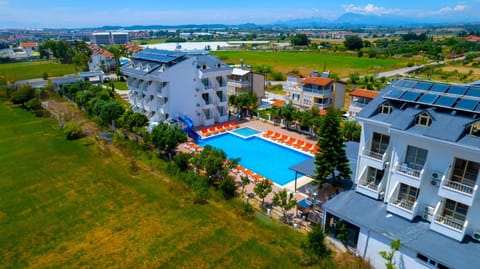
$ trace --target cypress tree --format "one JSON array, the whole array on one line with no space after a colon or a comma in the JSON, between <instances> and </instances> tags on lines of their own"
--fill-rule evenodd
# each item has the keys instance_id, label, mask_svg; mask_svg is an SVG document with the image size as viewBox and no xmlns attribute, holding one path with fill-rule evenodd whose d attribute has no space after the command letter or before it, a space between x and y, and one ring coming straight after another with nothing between
<instances>
[{"instance_id":1,"label":"cypress tree","mask_svg":"<svg viewBox=\"0 0 480 269\"><path fill-rule=\"evenodd\" d=\"M349 162L345 150L345 145L340 125L340 118L335 109L329 108L326 115L323 120L322 125L319 131L319 138L317 145L321 148L315 157L316 173L315 177L321 185L326 182L329 178L335 182L337 178L339 179L346 180L350 179L351 172L349 166ZM335 175L335 170L338 170L338 176Z\"/></svg>"}]
</instances>

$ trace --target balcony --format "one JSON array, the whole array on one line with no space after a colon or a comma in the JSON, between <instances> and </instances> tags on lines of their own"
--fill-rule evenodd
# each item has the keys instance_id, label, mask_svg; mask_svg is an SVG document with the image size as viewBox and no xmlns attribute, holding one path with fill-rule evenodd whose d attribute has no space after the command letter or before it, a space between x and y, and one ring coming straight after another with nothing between
<instances>
[{"instance_id":1,"label":"balcony","mask_svg":"<svg viewBox=\"0 0 480 269\"><path fill-rule=\"evenodd\" d=\"M425 167L428 165L426 164L421 167L419 165L418 168L413 168L411 167L415 165L408 166L406 163L401 163L401 164L397 162L394 166L394 175L395 179L400 181L401 182L414 187L419 188L421 180L423 179L425 172Z\"/></svg>"},{"instance_id":2,"label":"balcony","mask_svg":"<svg viewBox=\"0 0 480 269\"><path fill-rule=\"evenodd\" d=\"M385 168L385 165L390 156L391 149L391 145L388 145L384 152L383 152L376 150L374 151L370 149L371 147L369 143L367 143L368 147L363 147L361 151L362 155L361 155L368 166L373 167L377 169L382 170Z\"/></svg>"},{"instance_id":3,"label":"balcony","mask_svg":"<svg viewBox=\"0 0 480 269\"><path fill-rule=\"evenodd\" d=\"M444 207L444 200L438 203L436 208L434 212L433 220L431 223L430 228L435 231L444 235L450 237L459 241L463 240L466 230L468 226L468 221L459 219L452 216L444 215L442 214Z\"/></svg>"},{"instance_id":4,"label":"balcony","mask_svg":"<svg viewBox=\"0 0 480 269\"><path fill-rule=\"evenodd\" d=\"M330 105L330 103L323 104L321 103L314 103L312 104L322 110L323 109L327 109Z\"/></svg>"},{"instance_id":5,"label":"balcony","mask_svg":"<svg viewBox=\"0 0 480 269\"><path fill-rule=\"evenodd\" d=\"M402 199L398 199L398 196L395 196L389 199L389 203L387 205L387 211L388 211L405 218L409 220L413 220L417 214L418 204L416 201L414 202Z\"/></svg>"},{"instance_id":6,"label":"balcony","mask_svg":"<svg viewBox=\"0 0 480 269\"><path fill-rule=\"evenodd\" d=\"M381 197L384 191L384 185L385 180L383 180L383 178L378 182L372 181L368 181L364 178L363 174L362 177L358 183L357 186L356 191L363 194L378 200L379 199L381 199Z\"/></svg>"},{"instance_id":7,"label":"balcony","mask_svg":"<svg viewBox=\"0 0 480 269\"><path fill-rule=\"evenodd\" d=\"M330 97L328 96L332 95L333 91L329 89L318 89L310 87L303 87L303 91L306 92L313 93L318 96L326 97Z\"/></svg>"},{"instance_id":8,"label":"balcony","mask_svg":"<svg viewBox=\"0 0 480 269\"><path fill-rule=\"evenodd\" d=\"M473 204L478 187L478 184L467 179L452 180L447 178L448 173L445 173L441 181L441 185L440 186L438 195L442 197L462 203L471 207Z\"/></svg>"},{"instance_id":9,"label":"balcony","mask_svg":"<svg viewBox=\"0 0 480 269\"><path fill-rule=\"evenodd\" d=\"M239 88L248 87L250 86L250 81L246 80L237 80L229 79L228 81L228 85Z\"/></svg>"}]
</instances>

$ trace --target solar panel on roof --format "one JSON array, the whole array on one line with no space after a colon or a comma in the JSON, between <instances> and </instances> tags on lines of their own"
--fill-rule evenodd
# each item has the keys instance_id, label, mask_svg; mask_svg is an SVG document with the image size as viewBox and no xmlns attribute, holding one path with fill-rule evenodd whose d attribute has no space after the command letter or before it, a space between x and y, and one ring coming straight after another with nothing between
<instances>
[{"instance_id":1,"label":"solar panel on roof","mask_svg":"<svg viewBox=\"0 0 480 269\"><path fill-rule=\"evenodd\" d=\"M426 82L418 82L415 86L416 89L425 90L431 89L430 88L432 85L432 83Z\"/></svg>"},{"instance_id":2,"label":"solar panel on roof","mask_svg":"<svg viewBox=\"0 0 480 269\"><path fill-rule=\"evenodd\" d=\"M472 87L466 92L468 93L464 94L468 96L480 97L480 88Z\"/></svg>"},{"instance_id":3,"label":"solar panel on roof","mask_svg":"<svg viewBox=\"0 0 480 269\"><path fill-rule=\"evenodd\" d=\"M449 88L448 93L453 94L464 95L468 88L464 86L457 85L453 85Z\"/></svg>"},{"instance_id":4,"label":"solar panel on roof","mask_svg":"<svg viewBox=\"0 0 480 269\"><path fill-rule=\"evenodd\" d=\"M449 87L449 85L447 84L434 84L432 88L431 87L430 91L440 92L444 93Z\"/></svg>"},{"instance_id":5,"label":"solar panel on roof","mask_svg":"<svg viewBox=\"0 0 480 269\"><path fill-rule=\"evenodd\" d=\"M415 101L420 95L420 93L411 91L406 91L405 94L402 95L400 99L402 100L411 101Z\"/></svg>"},{"instance_id":6,"label":"solar panel on roof","mask_svg":"<svg viewBox=\"0 0 480 269\"><path fill-rule=\"evenodd\" d=\"M420 103L429 104L429 105L433 104L438 97L438 95L432 94L424 94L423 97L422 95L418 101Z\"/></svg>"},{"instance_id":7,"label":"solar panel on roof","mask_svg":"<svg viewBox=\"0 0 480 269\"><path fill-rule=\"evenodd\" d=\"M405 92L402 90L396 89L392 89L385 97L390 98L397 99Z\"/></svg>"},{"instance_id":8,"label":"solar panel on roof","mask_svg":"<svg viewBox=\"0 0 480 269\"><path fill-rule=\"evenodd\" d=\"M479 105L478 104L476 108L475 111L480 112L480 104Z\"/></svg>"},{"instance_id":9,"label":"solar panel on roof","mask_svg":"<svg viewBox=\"0 0 480 269\"><path fill-rule=\"evenodd\" d=\"M455 102L457 98L446 96L440 96L435 103L435 105L447 107L451 108Z\"/></svg>"},{"instance_id":10,"label":"solar panel on roof","mask_svg":"<svg viewBox=\"0 0 480 269\"><path fill-rule=\"evenodd\" d=\"M400 80L398 84L397 82L397 86L407 88L413 88L413 86L418 82L414 81L406 80L401 80L401 82Z\"/></svg>"},{"instance_id":11,"label":"solar panel on roof","mask_svg":"<svg viewBox=\"0 0 480 269\"><path fill-rule=\"evenodd\" d=\"M471 111L473 110L478 103L479 102L474 100L468 99L459 99L458 103L455 106L455 108Z\"/></svg>"}]
</instances>

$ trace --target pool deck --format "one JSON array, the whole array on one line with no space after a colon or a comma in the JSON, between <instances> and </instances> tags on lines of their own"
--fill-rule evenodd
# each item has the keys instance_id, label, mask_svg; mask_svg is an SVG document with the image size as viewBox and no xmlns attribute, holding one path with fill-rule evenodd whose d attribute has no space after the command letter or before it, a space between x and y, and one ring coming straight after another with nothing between
<instances>
[{"instance_id":1,"label":"pool deck","mask_svg":"<svg viewBox=\"0 0 480 269\"><path fill-rule=\"evenodd\" d=\"M245 120L238 122L238 127L241 128L248 127L263 132L270 130L294 138L298 140L302 140L309 143L316 144L317 140L313 139L309 136L288 130L259 120L254 119L252 120ZM310 196L303 192L308 184L314 180L312 178L305 176L300 176L297 180L297 192L294 192L295 186L295 182L294 180L282 186L275 184L271 185L273 190L265 199L265 203L271 203L274 193L285 189L290 192L294 193L294 196L297 202ZM326 201L331 194L332 196L332 191L327 185L318 190L319 194L319 200ZM312 154L278 142L265 138L271 142L302 152L308 155L313 156ZM239 189L241 189L241 184L240 175L232 172L229 174L234 177ZM246 186L245 191L247 193L254 193L255 182L252 182ZM204 126L195 128L196 133L201 134L201 130L205 128ZM295 208L287 212L290 214L296 214L297 212ZM185 150L184 145L182 145L178 148L183 151ZM258 202L259 197L255 197ZM263 138L259 133L259 137ZM215 135L211 135L210 137Z\"/></svg>"}]
</instances>

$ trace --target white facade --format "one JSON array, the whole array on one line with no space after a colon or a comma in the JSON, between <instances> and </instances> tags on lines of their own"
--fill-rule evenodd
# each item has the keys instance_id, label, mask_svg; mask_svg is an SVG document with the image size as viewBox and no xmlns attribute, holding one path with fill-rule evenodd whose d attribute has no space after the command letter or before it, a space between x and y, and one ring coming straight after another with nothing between
<instances>
[{"instance_id":1,"label":"white facade","mask_svg":"<svg viewBox=\"0 0 480 269\"><path fill-rule=\"evenodd\" d=\"M233 68L232 73L228 76L227 87L227 95L236 95L242 93L251 93L255 94L258 98L258 103L261 104L261 98L263 98L265 94L265 76L261 74L254 73L249 70L241 68Z\"/></svg>"},{"instance_id":2,"label":"white facade","mask_svg":"<svg viewBox=\"0 0 480 269\"><path fill-rule=\"evenodd\" d=\"M215 57L205 52L185 53L148 49L141 52L134 54L131 63L122 66L123 73L128 77L127 84L130 90L129 94L130 102L134 111L141 112L148 116L151 122L161 122L183 116L189 117L195 125L210 125L228 120L227 87L227 75L231 74L231 69Z\"/></svg>"},{"instance_id":3,"label":"white facade","mask_svg":"<svg viewBox=\"0 0 480 269\"><path fill-rule=\"evenodd\" d=\"M357 121L362 125L362 131L355 180L355 191L372 199L384 207L385 212L383 217L394 216L407 220L405 226L424 227L415 235L430 234L445 242L444 248L464 248L465 257L477 251L475 242L471 248L467 243L480 239L480 203L478 187L480 176L480 88L427 82L407 81L397 81L382 91L380 95L362 110L357 117ZM397 237L405 236L408 231L402 231L399 227L379 233L373 228L358 223L350 222L359 228L356 251L371 262L375 268L383 268L385 260L378 255L379 251L388 250L390 242ZM461 268L462 261L440 255L435 258L424 254L427 250L434 254L436 249L416 249L414 244L408 247L403 246L396 260L406 268ZM478 264L472 264L470 268L478 268ZM437 242L428 242L434 247Z\"/></svg>"},{"instance_id":4,"label":"white facade","mask_svg":"<svg viewBox=\"0 0 480 269\"><path fill-rule=\"evenodd\" d=\"M344 104L346 84L340 81L336 81L325 77L310 76L302 80L298 77L289 75L287 79L286 95L288 100L294 105L301 108L308 109L315 106L321 110L326 109L331 106L337 109L343 108Z\"/></svg>"}]
</instances>

